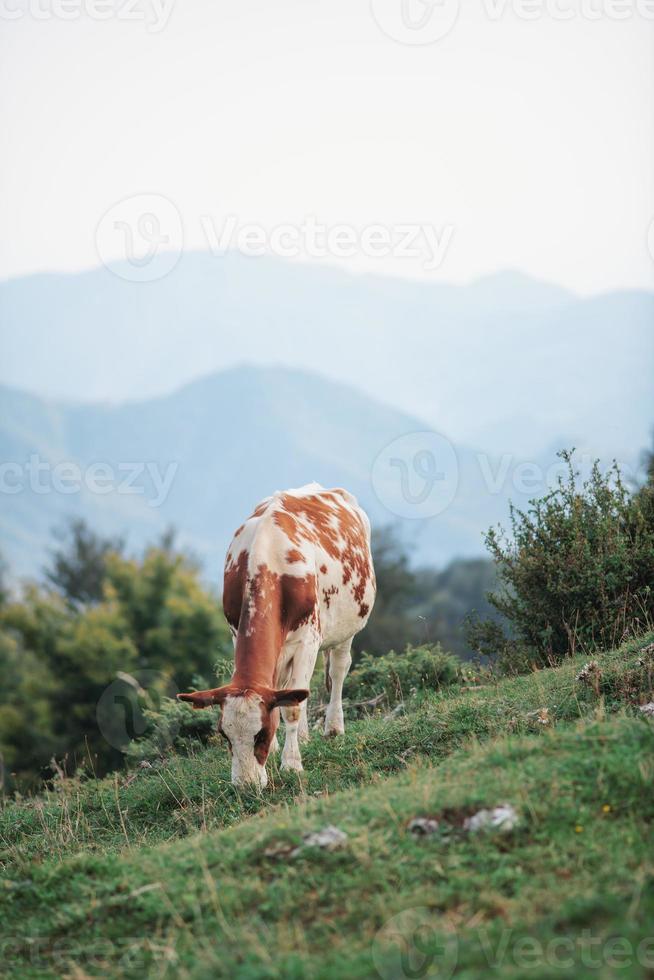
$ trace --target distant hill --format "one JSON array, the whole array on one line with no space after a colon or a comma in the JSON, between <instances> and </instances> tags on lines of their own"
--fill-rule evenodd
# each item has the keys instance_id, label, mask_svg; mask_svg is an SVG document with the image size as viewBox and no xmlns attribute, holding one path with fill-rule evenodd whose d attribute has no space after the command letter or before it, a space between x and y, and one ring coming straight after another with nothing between
<instances>
[{"instance_id":1,"label":"distant hill","mask_svg":"<svg viewBox=\"0 0 654 980\"><path fill-rule=\"evenodd\" d=\"M510 271L461 286L351 274L328 266L230 254L222 257L201 252L184 254L171 274L150 283L132 283L104 268L73 274L38 274L0 283L0 382L55 399L119 402L165 395L204 374L248 363L265 366L281 364L343 382L463 441L503 452L537 453L563 433L579 434L601 454L635 452L647 443L654 415L654 296L645 292L619 292L585 299L552 285Z\"/></svg>"},{"instance_id":2,"label":"distant hill","mask_svg":"<svg viewBox=\"0 0 654 980\"><path fill-rule=\"evenodd\" d=\"M508 497L522 503L542 486L515 484L519 457L502 460L457 444L458 489L450 505L436 516L417 520L407 519L400 483L401 471L390 459L382 481L372 466L382 450L396 438L430 428L421 420L402 413L347 386L334 383L318 375L281 368L242 367L202 378L165 397L120 405L73 404L43 399L0 386L0 458L22 468L4 475L6 489L21 481L20 493L3 492L0 522L1 547L14 575L35 574L46 557L51 528L67 514L86 515L94 528L106 533L127 533L129 546L138 547L174 523L181 533L180 543L195 551L207 564L207 573L214 582L220 578L224 551L234 529L257 501L271 492L315 480L327 486L345 485L359 497L377 525L397 522L418 561L440 566L455 556L475 556L483 551L481 532L492 523L506 520ZM95 481L78 492L62 492L73 485L65 469L29 477L25 466L34 454L53 465L71 461ZM149 506L158 496L151 472L168 473L173 478L161 506ZM409 468L424 442L401 449ZM435 463L452 478L452 463L437 450ZM89 471L94 464L109 464L114 470L113 490L103 470ZM412 492L422 490L421 476L410 472ZM533 462L548 466L555 456L553 451ZM141 464L135 480L132 464Z\"/></svg>"}]
</instances>

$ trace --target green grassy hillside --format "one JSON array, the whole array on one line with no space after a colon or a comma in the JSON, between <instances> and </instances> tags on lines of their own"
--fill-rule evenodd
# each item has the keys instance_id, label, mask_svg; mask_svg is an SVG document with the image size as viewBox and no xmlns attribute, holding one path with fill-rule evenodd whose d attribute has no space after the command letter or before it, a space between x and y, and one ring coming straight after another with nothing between
<instances>
[{"instance_id":1,"label":"green grassy hillside","mask_svg":"<svg viewBox=\"0 0 654 980\"><path fill-rule=\"evenodd\" d=\"M637 707L653 697L654 647L651 637L600 657L588 680L577 680L584 659L524 677L430 696L395 720L375 718L351 724L344 738L326 741L316 732L304 752L305 774L283 774L272 765L273 789L262 796L240 792L230 785L228 760L223 748L211 747L189 758L172 757L160 766L97 782L65 784L40 800L6 803L0 815L0 919L4 930L3 968L16 977L58 976L307 977L509 976L644 977L654 969L654 849L654 725ZM510 803L519 817L513 830L466 830L464 821L480 809ZM334 851L302 845L302 835L333 824L348 836ZM416 837L407 826L417 816L438 821L435 833Z\"/></svg>"}]
</instances>

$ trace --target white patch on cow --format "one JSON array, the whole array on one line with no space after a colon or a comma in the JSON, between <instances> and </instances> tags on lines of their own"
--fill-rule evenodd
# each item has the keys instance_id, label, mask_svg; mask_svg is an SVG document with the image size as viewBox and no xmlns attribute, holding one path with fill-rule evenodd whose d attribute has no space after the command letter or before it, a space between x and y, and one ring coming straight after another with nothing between
<instances>
[{"instance_id":1,"label":"white patch on cow","mask_svg":"<svg viewBox=\"0 0 654 980\"><path fill-rule=\"evenodd\" d=\"M263 789L267 784L266 768L258 763L254 753L254 742L262 724L261 710L262 698L257 695L227 697L223 707L221 726L231 743L232 755L232 782L237 785L253 784Z\"/></svg>"}]
</instances>

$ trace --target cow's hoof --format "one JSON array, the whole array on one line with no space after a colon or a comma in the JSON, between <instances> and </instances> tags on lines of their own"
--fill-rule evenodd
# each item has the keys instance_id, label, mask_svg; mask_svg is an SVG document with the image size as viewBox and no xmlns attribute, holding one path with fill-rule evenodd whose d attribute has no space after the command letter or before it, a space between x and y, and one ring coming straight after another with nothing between
<instances>
[{"instance_id":1,"label":"cow's hoof","mask_svg":"<svg viewBox=\"0 0 654 980\"><path fill-rule=\"evenodd\" d=\"M344 720L342 710L337 711L328 712L325 718L324 725L324 735L327 737L333 737L344 734Z\"/></svg>"},{"instance_id":2,"label":"cow's hoof","mask_svg":"<svg viewBox=\"0 0 654 980\"><path fill-rule=\"evenodd\" d=\"M344 727L340 727L335 725L326 725L324 731L324 737L336 737L344 734Z\"/></svg>"},{"instance_id":3,"label":"cow's hoof","mask_svg":"<svg viewBox=\"0 0 654 980\"><path fill-rule=\"evenodd\" d=\"M302 772L303 768L302 763L300 759L283 759L280 767L282 771L291 771Z\"/></svg>"}]
</instances>

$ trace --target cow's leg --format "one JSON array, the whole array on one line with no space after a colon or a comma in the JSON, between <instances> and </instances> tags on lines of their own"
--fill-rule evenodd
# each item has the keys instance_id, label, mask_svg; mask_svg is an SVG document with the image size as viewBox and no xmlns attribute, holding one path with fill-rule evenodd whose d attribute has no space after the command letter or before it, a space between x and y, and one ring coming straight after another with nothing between
<instances>
[{"instance_id":1,"label":"cow's leg","mask_svg":"<svg viewBox=\"0 0 654 980\"><path fill-rule=\"evenodd\" d=\"M281 761L281 768L302 771L302 764L299 744L309 738L307 714L307 706L306 701L298 705L280 708L285 725L286 732ZM291 688L309 688L322 638L311 630L295 642L291 660L292 666L284 687Z\"/></svg>"},{"instance_id":2,"label":"cow's leg","mask_svg":"<svg viewBox=\"0 0 654 980\"><path fill-rule=\"evenodd\" d=\"M282 707L281 710L285 725L285 740L281 760L281 769L288 770L303 771L299 743L299 726L301 711L301 705L295 705L288 707Z\"/></svg>"},{"instance_id":3,"label":"cow's leg","mask_svg":"<svg viewBox=\"0 0 654 980\"><path fill-rule=\"evenodd\" d=\"M300 706L301 710L298 731L298 739L300 743L308 742L309 738L309 732L307 708L307 703L305 700Z\"/></svg>"},{"instance_id":4,"label":"cow's leg","mask_svg":"<svg viewBox=\"0 0 654 980\"><path fill-rule=\"evenodd\" d=\"M344 734L344 723L342 703L342 694L343 684L352 662L350 653L352 638L330 650L329 661L329 674L331 685L330 700L326 711L324 731L325 736Z\"/></svg>"}]
</instances>

